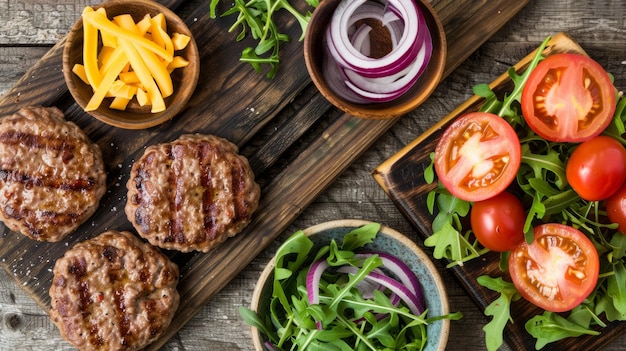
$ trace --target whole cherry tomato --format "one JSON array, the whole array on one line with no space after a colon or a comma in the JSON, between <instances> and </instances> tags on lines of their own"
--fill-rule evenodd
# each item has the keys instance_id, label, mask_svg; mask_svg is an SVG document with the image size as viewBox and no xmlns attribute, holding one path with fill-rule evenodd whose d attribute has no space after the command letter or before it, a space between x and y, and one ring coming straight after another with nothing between
<instances>
[{"instance_id":1,"label":"whole cherry tomato","mask_svg":"<svg viewBox=\"0 0 626 351\"><path fill-rule=\"evenodd\" d=\"M516 246L524 240L524 234L523 230L526 217L524 208L519 199L509 192L505 191L497 195L488 199L473 203L470 215L471 227L478 241L485 247L493 251L502 252L513 250Z\"/></svg>"},{"instance_id":2,"label":"whole cherry tomato","mask_svg":"<svg viewBox=\"0 0 626 351\"><path fill-rule=\"evenodd\" d=\"M608 198L619 189L626 177L626 150L623 145L613 138L608 136L601 135L584 142L579 145L572 153L567 162L566 169L566 176L569 183L574 190L579 194L581 198L591 201L602 200Z\"/></svg>"}]
</instances>

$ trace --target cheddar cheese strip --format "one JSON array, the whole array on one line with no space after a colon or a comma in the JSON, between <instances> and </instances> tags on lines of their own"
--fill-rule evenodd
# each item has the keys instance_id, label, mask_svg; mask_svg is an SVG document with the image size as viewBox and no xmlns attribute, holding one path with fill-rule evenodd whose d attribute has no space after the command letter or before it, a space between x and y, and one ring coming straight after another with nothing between
<instances>
[{"instance_id":1,"label":"cheddar cheese strip","mask_svg":"<svg viewBox=\"0 0 626 351\"><path fill-rule=\"evenodd\" d=\"M119 37L118 42L124 51L133 69L136 73L139 80L145 89L152 104L152 113L165 111L165 103L157 85L144 61L134 45L128 39Z\"/></svg>"},{"instance_id":2,"label":"cheddar cheese strip","mask_svg":"<svg viewBox=\"0 0 626 351\"><path fill-rule=\"evenodd\" d=\"M101 78L98 67L98 30L88 21L84 21L83 26L83 63L86 77L90 85L95 89L100 85ZM83 17L96 12L93 9L88 7L83 10Z\"/></svg>"},{"instance_id":3,"label":"cheddar cheese strip","mask_svg":"<svg viewBox=\"0 0 626 351\"><path fill-rule=\"evenodd\" d=\"M159 46L154 42L142 36L139 36L135 33L119 27L109 20L106 16L101 13L96 12L92 10L93 11L84 11L83 16L84 23L87 23L103 32L113 34L119 39L124 39L134 44L145 48L155 53L167 62L171 61L173 57L173 53L168 53L165 49Z\"/></svg>"},{"instance_id":4,"label":"cheddar cheese strip","mask_svg":"<svg viewBox=\"0 0 626 351\"><path fill-rule=\"evenodd\" d=\"M167 68L152 51L147 50L143 47L137 46L135 48L142 59L143 59L150 74L157 84L163 98L167 97L173 94L173 83L170 74L167 70ZM114 20L121 28L137 34L138 35L143 35L146 33L141 33L130 15L122 15L114 17ZM136 70L131 60L131 66L136 72Z\"/></svg>"},{"instance_id":5,"label":"cheddar cheese strip","mask_svg":"<svg viewBox=\"0 0 626 351\"><path fill-rule=\"evenodd\" d=\"M93 95L85 108L86 111L92 111L98 108L108 92L110 87L117 78L120 73L128 63L125 52L121 52L118 54L113 54L110 61L111 61L110 66L107 70L100 83L96 88Z\"/></svg>"}]
</instances>

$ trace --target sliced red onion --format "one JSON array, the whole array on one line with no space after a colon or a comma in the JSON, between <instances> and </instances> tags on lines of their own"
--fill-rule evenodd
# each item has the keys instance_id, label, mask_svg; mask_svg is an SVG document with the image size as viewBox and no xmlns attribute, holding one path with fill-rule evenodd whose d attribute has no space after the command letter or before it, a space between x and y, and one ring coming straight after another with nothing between
<instances>
[{"instance_id":1,"label":"sliced red onion","mask_svg":"<svg viewBox=\"0 0 626 351\"><path fill-rule=\"evenodd\" d=\"M264 345L268 351L278 351L278 348L270 342L265 340Z\"/></svg>"},{"instance_id":2,"label":"sliced red onion","mask_svg":"<svg viewBox=\"0 0 626 351\"><path fill-rule=\"evenodd\" d=\"M424 312L424 301L418 299L416 295L400 282L386 275L373 272L371 272L363 279L371 280L384 286L399 297L406 305L410 309L412 313L419 316ZM354 274L358 272L358 268L346 265L338 268L338 271L345 273Z\"/></svg>"},{"instance_id":3,"label":"sliced red onion","mask_svg":"<svg viewBox=\"0 0 626 351\"><path fill-rule=\"evenodd\" d=\"M411 269L401 260L395 256L387 253L374 251L375 252L365 252L356 254L355 257L364 259L372 255L378 255L382 261L383 267L387 269L401 281L410 291L414 293L419 300L424 300L422 286L419 279Z\"/></svg>"},{"instance_id":4,"label":"sliced red onion","mask_svg":"<svg viewBox=\"0 0 626 351\"><path fill-rule=\"evenodd\" d=\"M384 102L396 99L410 89L423 73L432 55L432 40L423 15L413 0L387 0L385 4L372 0L344 0L337 6L325 35L328 58L325 60L324 75L331 89L345 99L356 103ZM390 32L392 51L380 58L370 57L369 36L372 30L356 23L367 18L378 20Z\"/></svg>"},{"instance_id":5,"label":"sliced red onion","mask_svg":"<svg viewBox=\"0 0 626 351\"><path fill-rule=\"evenodd\" d=\"M369 25L364 25L357 28L352 36L352 45L360 49L360 51L366 55L370 55L370 44L369 35L372 29Z\"/></svg>"},{"instance_id":6,"label":"sliced red onion","mask_svg":"<svg viewBox=\"0 0 626 351\"><path fill-rule=\"evenodd\" d=\"M319 284L321 277L323 273L329 266L328 262L324 259L320 259L312 264L307 275L306 280L306 285L309 304L319 304Z\"/></svg>"},{"instance_id":7,"label":"sliced red onion","mask_svg":"<svg viewBox=\"0 0 626 351\"><path fill-rule=\"evenodd\" d=\"M398 74L389 77L377 78L371 78L363 77L350 70L344 70L348 79L345 83L349 87L358 95L374 100L382 98L393 99L398 97L405 93L417 80L425 68L426 53L427 51L425 42L416 60L403 71Z\"/></svg>"},{"instance_id":8,"label":"sliced red onion","mask_svg":"<svg viewBox=\"0 0 626 351\"><path fill-rule=\"evenodd\" d=\"M349 66L363 72L383 70L397 65L397 61L403 61L414 45L415 40L419 35L418 29L419 23L418 10L413 0L388 0L388 6L393 12L393 9L397 10L400 17L404 19L405 29L402 36L399 41L398 49L392 52L380 59L375 59L364 55L354 48L350 43L347 32L350 18L356 9L368 0L344 0L338 6L333 15L328 35L338 52L346 54L350 57Z\"/></svg>"},{"instance_id":9,"label":"sliced red onion","mask_svg":"<svg viewBox=\"0 0 626 351\"><path fill-rule=\"evenodd\" d=\"M366 280L362 280L354 286L359 290L362 297L366 299L370 299L374 297L374 291L376 290L383 291L387 288L378 283ZM384 274L383 270L376 268L372 271L380 274Z\"/></svg>"}]
</instances>

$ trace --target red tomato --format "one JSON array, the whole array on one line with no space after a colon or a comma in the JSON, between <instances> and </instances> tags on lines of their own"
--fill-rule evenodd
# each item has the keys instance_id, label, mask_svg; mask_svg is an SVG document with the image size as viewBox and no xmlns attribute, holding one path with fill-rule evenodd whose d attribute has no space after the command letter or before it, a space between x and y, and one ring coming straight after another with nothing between
<instances>
[{"instance_id":1,"label":"red tomato","mask_svg":"<svg viewBox=\"0 0 626 351\"><path fill-rule=\"evenodd\" d=\"M618 223L618 229L621 233L626 234L626 183L624 183L615 193L606 200L606 207L607 215L612 223Z\"/></svg>"},{"instance_id":2,"label":"red tomato","mask_svg":"<svg viewBox=\"0 0 626 351\"><path fill-rule=\"evenodd\" d=\"M479 112L472 112L458 118L446 129L441 137L435 150L435 169L439 179L446 188L456 197L468 201L481 201L498 194L507 188L515 177L521 163L521 149L519 140L513 128L503 119L495 114Z\"/></svg>"},{"instance_id":3,"label":"red tomato","mask_svg":"<svg viewBox=\"0 0 626 351\"><path fill-rule=\"evenodd\" d=\"M522 93L521 102L523 115L528 125L540 136L550 141L567 142L582 142L600 134L609 124L614 114L616 102L615 90L609 75L600 64L587 56L569 53L560 53L548 57L541 61L530 75Z\"/></svg>"},{"instance_id":4,"label":"red tomato","mask_svg":"<svg viewBox=\"0 0 626 351\"><path fill-rule=\"evenodd\" d=\"M509 257L509 270L512 280L520 294L526 299L537 306L549 311L556 312L568 311L577 306L594 290L598 279L599 269L599 260L597 251L590 239L578 230L568 225L550 223L534 227L534 241L529 245L524 241L512 251Z\"/></svg>"},{"instance_id":5,"label":"red tomato","mask_svg":"<svg viewBox=\"0 0 626 351\"><path fill-rule=\"evenodd\" d=\"M601 135L582 143L575 149L567 162L566 169L566 176L569 183L574 190L579 194L581 198L591 201L602 200L608 198L619 189L626 177L626 150L623 145L612 137Z\"/></svg>"},{"instance_id":6,"label":"red tomato","mask_svg":"<svg viewBox=\"0 0 626 351\"><path fill-rule=\"evenodd\" d=\"M522 204L517 197L506 191L504 191L499 194L483 201L475 202L472 206L470 217L471 227L478 241L485 247L493 251L502 252L513 250L516 246L524 240L524 234L523 229L526 217L524 209Z\"/></svg>"}]
</instances>

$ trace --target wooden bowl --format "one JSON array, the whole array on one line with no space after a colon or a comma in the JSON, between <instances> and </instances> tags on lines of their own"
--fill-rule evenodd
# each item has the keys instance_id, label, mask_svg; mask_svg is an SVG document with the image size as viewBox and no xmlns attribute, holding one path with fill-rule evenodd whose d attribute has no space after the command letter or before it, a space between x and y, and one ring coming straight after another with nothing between
<instances>
[{"instance_id":1,"label":"wooden bowl","mask_svg":"<svg viewBox=\"0 0 626 351\"><path fill-rule=\"evenodd\" d=\"M449 304L446 289L442 279L436 267L426 253L419 248L417 244L404 235L388 227L381 226L375 240L367 245L368 249L387 253L400 258L417 276L420 280L429 317L442 316L449 314ZM341 219L318 224L303 230L304 234L313 242L313 247L309 252L312 257L321 247L330 243L331 239L341 242L346 233L370 223L369 221L352 219ZM275 258L272 258L262 272L257 282L252 296L251 309L256 312L263 321L269 313L269 303L271 299L273 287L273 275L275 264ZM426 327L427 339L424 351L445 351L449 335L450 319L441 319L430 323ZM251 327L251 334L255 351L265 351L263 336L256 327Z\"/></svg>"},{"instance_id":2,"label":"wooden bowl","mask_svg":"<svg viewBox=\"0 0 626 351\"><path fill-rule=\"evenodd\" d=\"M161 13L165 16L168 34L179 33L189 36L191 40L185 49L175 52L175 55L181 56L189 61L188 67L174 69L171 75L174 89L174 93L165 99L166 108L163 112L154 113L150 112L151 106L140 106L135 97L131 100L125 110L119 110L108 108L112 98L105 98L99 108L88 113L102 122L118 127L128 129L141 129L155 126L171 119L183 109L195 90L199 75L199 54L197 46L192 34L182 19L166 7L155 2L147 0L110 0L92 8L104 7L110 19L117 15L130 14L136 22L140 20L147 14L154 16ZM81 17L71 29L66 39L63 55L63 70L65 80L70 92L77 103L84 109L93 95L93 89L72 72L73 65L83 62L83 21Z\"/></svg>"},{"instance_id":3,"label":"wooden bowl","mask_svg":"<svg viewBox=\"0 0 626 351\"><path fill-rule=\"evenodd\" d=\"M323 75L323 69L325 50L324 36L333 14L338 5L343 0L323 0L314 11L307 28L304 41L304 56L310 77L323 96L336 107L347 113L358 117L372 119L387 119L397 117L413 110L423 103L430 95L440 82L445 67L447 47L444 29L437 15L426 0L415 0L424 16L432 37L433 45L433 52L429 64L419 79L411 89L397 99L388 102L360 104L349 101L339 96L330 88Z\"/></svg>"}]
</instances>

